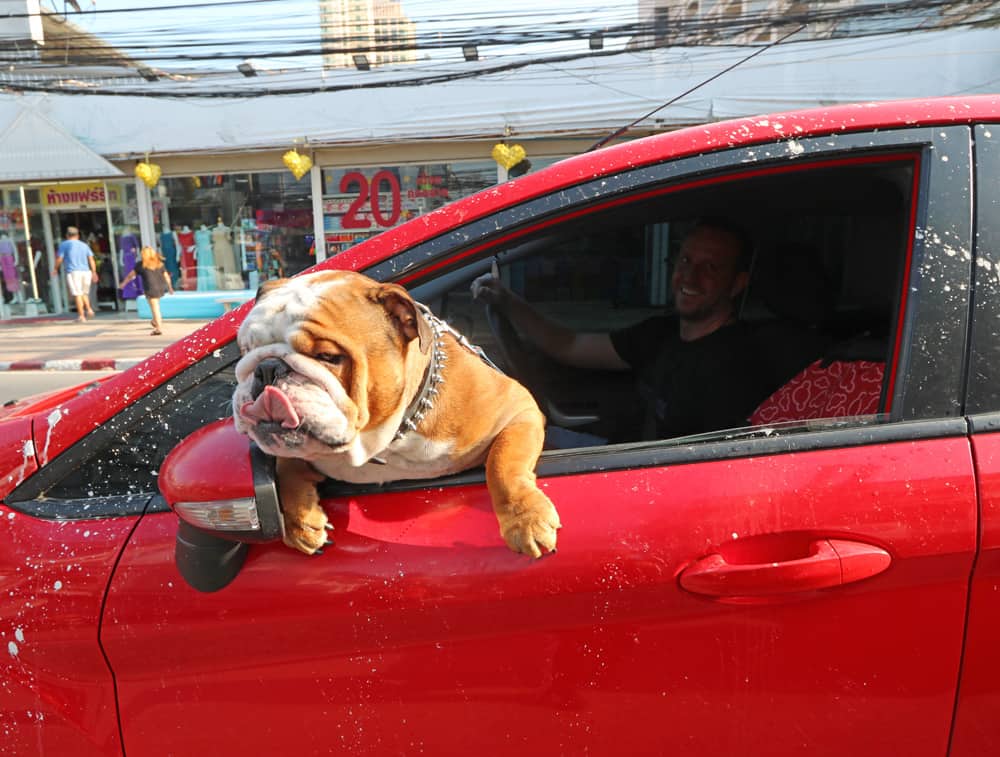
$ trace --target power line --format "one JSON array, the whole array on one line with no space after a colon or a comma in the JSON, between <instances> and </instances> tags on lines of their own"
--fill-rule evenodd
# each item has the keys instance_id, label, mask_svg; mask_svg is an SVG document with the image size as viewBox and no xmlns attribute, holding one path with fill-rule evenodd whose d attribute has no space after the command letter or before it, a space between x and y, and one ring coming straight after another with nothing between
<instances>
[{"instance_id":1,"label":"power line","mask_svg":"<svg viewBox=\"0 0 1000 757\"><path fill-rule=\"evenodd\" d=\"M798 28L793 30L766 46L759 49L686 90L628 124L621 127L592 145L587 151L592 151L598 149L615 138L620 136L638 124L681 99L736 68L781 43L804 29L806 25L802 24Z\"/></svg>"},{"instance_id":2,"label":"power line","mask_svg":"<svg viewBox=\"0 0 1000 757\"><path fill-rule=\"evenodd\" d=\"M0 72L0 86L13 91L71 94L134 95L171 98L192 97L248 97L276 94L294 94L434 84L519 70L538 64L550 64L620 54L618 50L591 50L518 57L500 56L463 71L433 71L418 63L387 70L375 81L367 76L351 83L314 83L298 86L287 76L270 84L264 82L213 89L214 80L236 76L231 72L187 72L197 79L183 90L171 83L149 85L140 83L134 70L123 66L120 56L134 53L147 62L193 63L198 61L273 58L296 60L324 55L399 51L420 52L456 48L473 36L482 47L495 46L516 49L538 44L567 45L587 39L594 27L561 23L549 28L533 28L526 24L482 26L469 30L438 30L414 35L413 40L389 46L373 46L366 35L352 35L335 44L257 50L248 55L245 39L214 42L169 41L155 46L165 54L158 56L141 56L150 45L121 45L105 55L81 48L60 47L58 62L25 63L22 51L0 52L0 62L12 64L14 72ZM790 25L824 24L858 22L843 38L855 38L884 33L886 18L892 19L892 29L901 32L925 28L929 12L935 19L934 28L943 29L996 23L997 17L985 14L1000 2L909 1L896 3L868 2L845 8L812 3L803 13L778 16L752 12L719 21L695 17L672 27L672 48L699 47L743 33L788 29ZM629 49L636 52L662 46L656 23L629 22L602 27L607 38L634 41ZM191 4L155 7L144 11L186 8L215 8L237 2L214 4ZM68 66L114 66L120 74L106 70L66 72ZM320 69L317 65L294 68L301 76ZM226 34L238 34L252 27L228 28ZM247 0L250 5L266 5L276 0ZM179 51L210 47L203 53ZM307 41L303 39L281 40L295 44ZM771 45L757 45L757 54ZM125 34L142 36L142 29ZM78 83L67 86L68 77Z\"/></svg>"}]
</instances>

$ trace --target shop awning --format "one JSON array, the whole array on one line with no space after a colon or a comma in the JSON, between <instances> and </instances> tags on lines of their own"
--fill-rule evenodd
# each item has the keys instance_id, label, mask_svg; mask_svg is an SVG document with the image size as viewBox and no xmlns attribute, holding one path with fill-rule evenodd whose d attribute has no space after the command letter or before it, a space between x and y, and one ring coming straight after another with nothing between
<instances>
[{"instance_id":1,"label":"shop awning","mask_svg":"<svg viewBox=\"0 0 1000 757\"><path fill-rule=\"evenodd\" d=\"M0 135L0 183L51 180L115 177L124 176L121 171L98 154L81 143L62 128L34 110L24 108Z\"/></svg>"}]
</instances>

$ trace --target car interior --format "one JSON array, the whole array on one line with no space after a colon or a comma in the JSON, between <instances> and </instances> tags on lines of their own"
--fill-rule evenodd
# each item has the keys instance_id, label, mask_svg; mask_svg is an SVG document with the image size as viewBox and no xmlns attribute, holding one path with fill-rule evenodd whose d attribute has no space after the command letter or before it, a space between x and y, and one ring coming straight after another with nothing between
<instances>
[{"instance_id":1,"label":"car interior","mask_svg":"<svg viewBox=\"0 0 1000 757\"><path fill-rule=\"evenodd\" d=\"M491 359L531 390L553 426L584 433L582 445L643 441L643 407L630 374L583 371L555 364L520 337L506 319L471 299L470 282L497 262L503 283L551 318L579 331L610 331L671 310L670 267L685 234L701 217L724 218L742 227L754 242L750 281L739 307L739 318L752 326L755 350L770 369L774 392L748 420L746 425L786 431L816 426L819 419L850 417L858 422L872 422L889 411L885 367L890 360L910 229L913 160L889 159L851 163L804 165L792 171L752 171L642 197L519 237L516 244L491 250L489 255L414 289L414 295L487 352Z\"/></svg>"}]
</instances>

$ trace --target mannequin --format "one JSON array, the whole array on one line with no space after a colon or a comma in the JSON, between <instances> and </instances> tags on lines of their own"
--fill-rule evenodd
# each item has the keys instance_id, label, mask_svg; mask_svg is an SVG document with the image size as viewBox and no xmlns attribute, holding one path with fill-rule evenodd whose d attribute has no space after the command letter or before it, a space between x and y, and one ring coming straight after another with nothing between
<instances>
[{"instance_id":1,"label":"mannequin","mask_svg":"<svg viewBox=\"0 0 1000 757\"><path fill-rule=\"evenodd\" d=\"M217 220L217 224L212 230L212 241L214 256L220 275L220 286L225 289L243 289L242 277L236 263L236 259L233 247L230 229L224 224L221 215Z\"/></svg>"},{"instance_id":2,"label":"mannequin","mask_svg":"<svg viewBox=\"0 0 1000 757\"><path fill-rule=\"evenodd\" d=\"M177 232L178 246L180 253L181 288L185 290L195 290L197 281L196 275L195 244L194 233L186 224Z\"/></svg>"},{"instance_id":3,"label":"mannequin","mask_svg":"<svg viewBox=\"0 0 1000 757\"><path fill-rule=\"evenodd\" d=\"M180 249L180 245L176 229L172 230L165 227L160 236L160 246L164 261L165 266L171 278L172 282L180 283L179 272L178 252Z\"/></svg>"},{"instance_id":4,"label":"mannequin","mask_svg":"<svg viewBox=\"0 0 1000 757\"><path fill-rule=\"evenodd\" d=\"M119 244L121 256L120 276L124 277L135 268L139 246L139 242L131 227L125 226ZM143 293L141 281L137 276L121 289L121 296L123 300L135 299Z\"/></svg>"},{"instance_id":5,"label":"mannequin","mask_svg":"<svg viewBox=\"0 0 1000 757\"><path fill-rule=\"evenodd\" d=\"M6 232L0 234L0 270L2 274L5 292L18 300L21 292L21 283L16 263L16 248ZM5 295L3 301L9 301Z\"/></svg>"},{"instance_id":6,"label":"mannequin","mask_svg":"<svg viewBox=\"0 0 1000 757\"><path fill-rule=\"evenodd\" d=\"M212 231L203 223L195 233L195 255L197 263L197 290L202 291L214 290L218 288L212 244Z\"/></svg>"}]
</instances>

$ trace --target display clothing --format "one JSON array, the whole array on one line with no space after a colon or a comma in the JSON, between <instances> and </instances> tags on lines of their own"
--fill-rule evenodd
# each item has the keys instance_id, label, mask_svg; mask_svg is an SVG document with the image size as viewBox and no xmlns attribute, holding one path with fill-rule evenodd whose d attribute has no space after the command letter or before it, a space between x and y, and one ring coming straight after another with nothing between
<instances>
[{"instance_id":1,"label":"display clothing","mask_svg":"<svg viewBox=\"0 0 1000 757\"><path fill-rule=\"evenodd\" d=\"M213 227L211 236L214 258L218 267L221 279L220 283L223 288L230 289L241 289L243 285L240 267L238 266L229 228L221 223Z\"/></svg>"},{"instance_id":2,"label":"display clothing","mask_svg":"<svg viewBox=\"0 0 1000 757\"><path fill-rule=\"evenodd\" d=\"M203 227L194 233L195 241L195 255L197 263L197 287L198 291L214 290L218 288L212 245L212 232L207 227Z\"/></svg>"},{"instance_id":3,"label":"display clothing","mask_svg":"<svg viewBox=\"0 0 1000 757\"><path fill-rule=\"evenodd\" d=\"M142 280L143 287L148 298L158 298L164 296L167 290L167 284L164 276L165 266L161 266L153 269L146 269L141 260L135 265L134 269L136 276Z\"/></svg>"},{"instance_id":4,"label":"display clothing","mask_svg":"<svg viewBox=\"0 0 1000 757\"><path fill-rule=\"evenodd\" d=\"M160 242L161 252L164 259L164 264L171 276L172 281L179 281L178 242L174 231L163 231L160 235Z\"/></svg>"},{"instance_id":5,"label":"display clothing","mask_svg":"<svg viewBox=\"0 0 1000 757\"><path fill-rule=\"evenodd\" d=\"M272 280L280 278L284 275L282 262L276 254L272 253L263 261L263 276L264 280Z\"/></svg>"},{"instance_id":6,"label":"display clothing","mask_svg":"<svg viewBox=\"0 0 1000 757\"><path fill-rule=\"evenodd\" d=\"M181 285L184 290L195 290L197 282L195 252L195 234L186 227L181 231L177 232L177 237L180 248L180 259Z\"/></svg>"},{"instance_id":7,"label":"display clothing","mask_svg":"<svg viewBox=\"0 0 1000 757\"><path fill-rule=\"evenodd\" d=\"M8 238L4 238L0 240L0 271L2 271L4 286L7 292L13 294L19 292L21 287L21 283L16 264L16 249L14 243Z\"/></svg>"},{"instance_id":8,"label":"display clothing","mask_svg":"<svg viewBox=\"0 0 1000 757\"><path fill-rule=\"evenodd\" d=\"M135 235L130 232L122 235L119 244L119 248L121 256L121 271L130 271L134 269L138 257L139 241ZM126 300L135 299L143 293L141 281L136 278L125 285L121 292L122 298Z\"/></svg>"},{"instance_id":9,"label":"display clothing","mask_svg":"<svg viewBox=\"0 0 1000 757\"><path fill-rule=\"evenodd\" d=\"M752 335L746 324L734 322L696 340L682 341L677 316L658 316L610 333L612 343L621 358L632 367L637 379L640 398L645 404L645 438L668 438L744 426L751 413L774 390L769 377L755 353Z\"/></svg>"}]
</instances>

